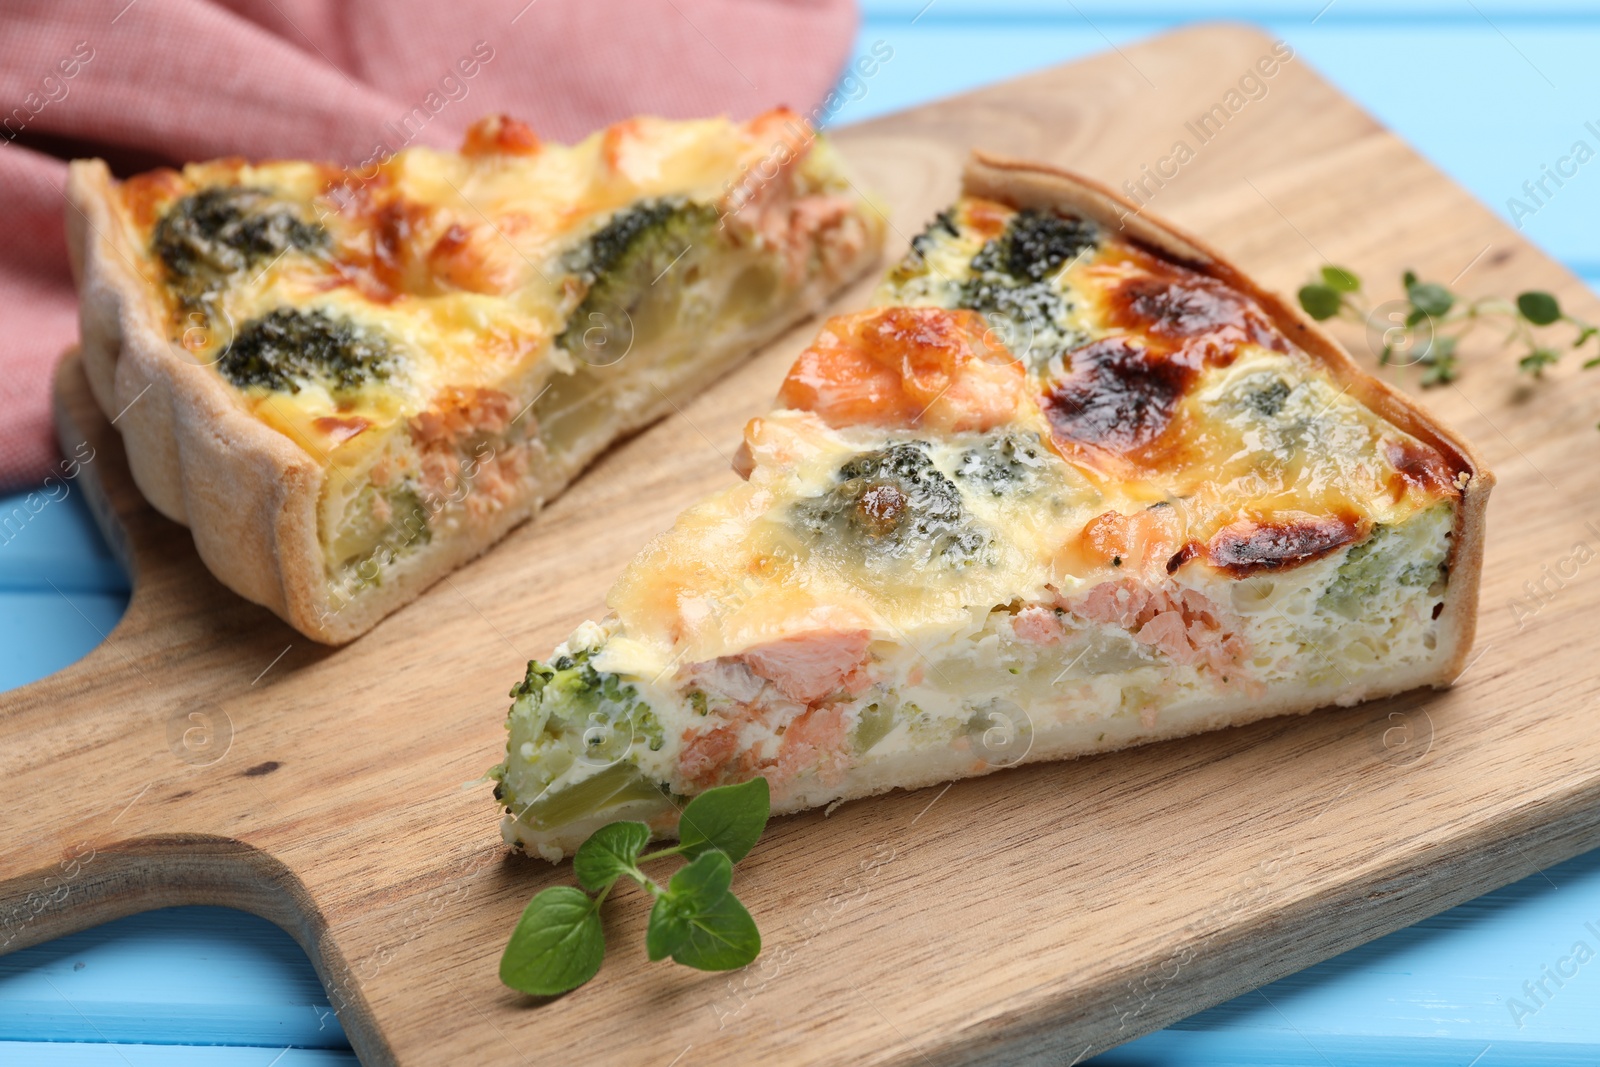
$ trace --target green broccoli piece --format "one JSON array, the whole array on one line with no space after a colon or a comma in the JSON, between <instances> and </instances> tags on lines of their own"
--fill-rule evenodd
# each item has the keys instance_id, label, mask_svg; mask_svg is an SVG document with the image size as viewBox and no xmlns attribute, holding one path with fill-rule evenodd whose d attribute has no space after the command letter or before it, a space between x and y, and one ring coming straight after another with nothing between
<instances>
[{"instance_id":1,"label":"green broccoli piece","mask_svg":"<svg viewBox=\"0 0 1600 1067\"><path fill-rule=\"evenodd\" d=\"M959 238L960 231L955 222L951 211L947 209L938 213L923 231L911 239L909 251L891 275L891 280L897 283L927 270L927 255L936 248L939 243L949 239Z\"/></svg>"},{"instance_id":2,"label":"green broccoli piece","mask_svg":"<svg viewBox=\"0 0 1600 1067\"><path fill-rule=\"evenodd\" d=\"M1044 467L1049 461L1037 434L1006 434L988 436L978 445L963 452L955 469L955 475L975 488L999 497L1025 494L1034 488Z\"/></svg>"},{"instance_id":3,"label":"green broccoli piece","mask_svg":"<svg viewBox=\"0 0 1600 1067\"><path fill-rule=\"evenodd\" d=\"M842 545L871 564L910 559L920 566L940 564L958 568L989 559L994 543L994 534L968 514L957 486L934 465L923 442L902 442L883 449L856 454L837 471L837 484L824 493L791 505L791 522L815 544Z\"/></svg>"},{"instance_id":4,"label":"green broccoli piece","mask_svg":"<svg viewBox=\"0 0 1600 1067\"><path fill-rule=\"evenodd\" d=\"M1042 282L1052 277L1069 261L1097 244L1098 232L1094 224L1082 219L1063 217L1029 208L1017 213L1011 220L1005 232L987 243L971 261L974 274L1003 274L1021 284Z\"/></svg>"},{"instance_id":5,"label":"green broccoli piece","mask_svg":"<svg viewBox=\"0 0 1600 1067\"><path fill-rule=\"evenodd\" d=\"M643 201L618 212L565 260L565 266L589 288L582 302L569 318L556 344L576 356L589 351L610 361L625 353L638 333L650 324L650 303L668 301L669 287L657 287L670 269L692 278L698 264L697 248L703 253L719 240L720 216L714 207L675 196Z\"/></svg>"},{"instance_id":6,"label":"green broccoli piece","mask_svg":"<svg viewBox=\"0 0 1600 1067\"><path fill-rule=\"evenodd\" d=\"M1292 390L1286 382L1275 378L1265 387L1246 393L1243 401L1255 412L1265 418L1274 418L1279 415Z\"/></svg>"},{"instance_id":7,"label":"green broccoli piece","mask_svg":"<svg viewBox=\"0 0 1600 1067\"><path fill-rule=\"evenodd\" d=\"M556 658L547 665L538 661L530 661L523 681L511 691L512 700L535 699L546 713L544 732L552 739L576 733L581 739L580 752L588 759L620 758L634 741L645 741L651 751L659 751L664 745L664 731L654 711L640 696L636 687L614 673L597 670L590 662L594 652L587 649Z\"/></svg>"},{"instance_id":8,"label":"green broccoli piece","mask_svg":"<svg viewBox=\"0 0 1600 1067\"><path fill-rule=\"evenodd\" d=\"M334 392L352 391L372 381L387 380L396 368L396 355L387 341L346 319L336 318L320 310L303 311L280 307L265 316L246 323L216 363L221 373L239 388L262 387L275 391L298 392L305 383L321 382Z\"/></svg>"},{"instance_id":9,"label":"green broccoli piece","mask_svg":"<svg viewBox=\"0 0 1600 1067\"><path fill-rule=\"evenodd\" d=\"M1349 548L1333 580L1319 598L1317 607L1354 620L1359 617L1365 605L1371 602L1388 583L1413 588L1428 587L1442 575L1441 561L1410 561L1391 573L1394 567L1393 550L1404 551L1406 539L1396 528L1380 524L1374 526L1367 539Z\"/></svg>"},{"instance_id":10,"label":"green broccoli piece","mask_svg":"<svg viewBox=\"0 0 1600 1067\"><path fill-rule=\"evenodd\" d=\"M217 296L236 273L269 264L290 250L316 252L325 249L331 241L324 227L301 218L293 207L261 188L237 186L210 188L185 196L172 205L157 224L152 238L153 252L165 266L171 287L185 310L209 313Z\"/></svg>"},{"instance_id":11,"label":"green broccoli piece","mask_svg":"<svg viewBox=\"0 0 1600 1067\"><path fill-rule=\"evenodd\" d=\"M1089 339L1069 321L1072 305L1059 286L1056 275L1071 259L1097 243L1097 231L1092 223L1027 209L1014 216L1004 233L986 242L970 262L970 277L959 285L955 306L980 312L1001 335L1013 353L1036 367Z\"/></svg>"}]
</instances>

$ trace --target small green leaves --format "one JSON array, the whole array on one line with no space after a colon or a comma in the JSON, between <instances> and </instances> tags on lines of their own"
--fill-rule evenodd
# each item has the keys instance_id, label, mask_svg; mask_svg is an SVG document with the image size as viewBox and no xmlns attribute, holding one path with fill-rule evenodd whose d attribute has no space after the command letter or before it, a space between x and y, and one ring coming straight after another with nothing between
<instances>
[{"instance_id":1,"label":"small green leaves","mask_svg":"<svg viewBox=\"0 0 1600 1067\"><path fill-rule=\"evenodd\" d=\"M1441 318L1448 313L1455 302L1455 297L1449 290L1440 284L1415 282L1407 286L1407 295L1417 313L1435 318Z\"/></svg>"},{"instance_id":2,"label":"small green leaves","mask_svg":"<svg viewBox=\"0 0 1600 1067\"><path fill-rule=\"evenodd\" d=\"M1346 300L1347 295L1358 294L1361 288L1359 277L1347 269L1326 264L1320 271L1320 279L1301 288L1297 294L1301 307L1316 321L1326 321L1338 315L1348 306L1353 312L1356 308Z\"/></svg>"},{"instance_id":3,"label":"small green leaves","mask_svg":"<svg viewBox=\"0 0 1600 1067\"><path fill-rule=\"evenodd\" d=\"M703 970L728 970L746 965L761 952L761 938L752 916L731 892L734 863L748 854L759 839L770 813L770 788L764 778L709 790L692 799L680 815L680 844L643 855L652 832L641 822L615 822L600 828L581 844L574 857L574 872L583 889L565 885L544 889L530 902L514 930L500 963L500 978L507 986L532 995L552 996L578 987L598 973L605 949L599 907L623 877L639 883L655 897L645 938L650 961L672 958L680 964ZM676 855L689 859L662 887L644 874L639 864Z\"/></svg>"},{"instance_id":4,"label":"small green leaves","mask_svg":"<svg viewBox=\"0 0 1600 1067\"><path fill-rule=\"evenodd\" d=\"M1556 363L1559 359L1560 353L1554 350L1546 348L1536 348L1519 359L1519 368L1536 377L1542 377L1542 373L1545 367Z\"/></svg>"},{"instance_id":5,"label":"small green leaves","mask_svg":"<svg viewBox=\"0 0 1600 1067\"><path fill-rule=\"evenodd\" d=\"M726 855L717 851L707 851L674 874L667 888L658 898L651 914L647 934L647 951L653 961L675 954L690 940L694 923L710 913L728 896L732 875L732 863Z\"/></svg>"},{"instance_id":6,"label":"small green leaves","mask_svg":"<svg viewBox=\"0 0 1600 1067\"><path fill-rule=\"evenodd\" d=\"M573 886L555 886L542 891L528 904L511 936L500 964L500 978L505 985L531 995L550 996L566 992L588 981L599 971L604 953L604 940L597 902Z\"/></svg>"},{"instance_id":7,"label":"small green leaves","mask_svg":"<svg viewBox=\"0 0 1600 1067\"><path fill-rule=\"evenodd\" d=\"M681 813L679 828L680 848L685 856L695 858L710 849L720 850L735 862L744 858L759 839L770 814L770 789L765 778L757 778L743 784L713 788L693 798Z\"/></svg>"},{"instance_id":8,"label":"small green leaves","mask_svg":"<svg viewBox=\"0 0 1600 1067\"><path fill-rule=\"evenodd\" d=\"M583 888L591 892L600 892L609 888L617 878L636 871L638 857L651 837L650 827L641 822L615 822L602 827L584 841L575 854L573 861L574 872Z\"/></svg>"},{"instance_id":9,"label":"small green leaves","mask_svg":"<svg viewBox=\"0 0 1600 1067\"><path fill-rule=\"evenodd\" d=\"M1316 321L1325 321L1337 315L1342 305L1341 293L1331 286L1322 284L1313 284L1302 287L1298 292L1299 304Z\"/></svg>"},{"instance_id":10,"label":"small green leaves","mask_svg":"<svg viewBox=\"0 0 1600 1067\"><path fill-rule=\"evenodd\" d=\"M1457 337L1441 334L1435 334L1419 344L1415 354L1416 362L1423 367L1422 383L1425 387L1445 384L1455 380L1458 374L1456 354Z\"/></svg>"},{"instance_id":11,"label":"small green leaves","mask_svg":"<svg viewBox=\"0 0 1600 1067\"><path fill-rule=\"evenodd\" d=\"M1347 269L1331 265L1325 265L1321 270L1321 275L1325 285L1339 293L1354 293L1360 291L1361 285L1359 278Z\"/></svg>"},{"instance_id":12,"label":"small green leaves","mask_svg":"<svg viewBox=\"0 0 1600 1067\"><path fill-rule=\"evenodd\" d=\"M688 938L671 953L674 961L682 965L709 971L731 970L748 964L759 955L761 947L760 935L753 918L732 893L726 893L713 905L690 919Z\"/></svg>"},{"instance_id":13,"label":"small green leaves","mask_svg":"<svg viewBox=\"0 0 1600 1067\"><path fill-rule=\"evenodd\" d=\"M1522 316L1536 326L1544 326L1552 324L1562 318L1559 303L1553 295L1540 291L1528 291L1519 294L1516 300L1517 307Z\"/></svg>"},{"instance_id":14,"label":"small green leaves","mask_svg":"<svg viewBox=\"0 0 1600 1067\"><path fill-rule=\"evenodd\" d=\"M1336 265L1323 265L1317 278L1297 291L1302 309L1319 322L1348 313L1366 322L1370 344L1381 365L1420 366L1422 386L1429 387L1453 382L1459 375L1457 348L1463 336L1492 315L1511 319L1511 330L1505 343L1518 342L1525 348L1517 363L1522 372L1541 378L1545 369L1558 362L1562 350L1559 344L1540 343L1533 331L1565 321L1577 330L1570 347L1579 350L1600 335L1600 328L1564 313L1556 295L1535 289L1519 293L1514 302L1492 297L1462 300L1445 285L1423 281L1415 271L1407 269L1400 278L1406 299L1383 304L1368 312L1360 300L1362 283L1354 273ZM1584 369L1600 368L1600 353L1582 363Z\"/></svg>"},{"instance_id":15,"label":"small green leaves","mask_svg":"<svg viewBox=\"0 0 1600 1067\"><path fill-rule=\"evenodd\" d=\"M687 864L673 875L669 882L667 893L696 909L708 906L725 895L731 884L733 865L729 857L721 852L709 851Z\"/></svg>"},{"instance_id":16,"label":"small green leaves","mask_svg":"<svg viewBox=\"0 0 1600 1067\"><path fill-rule=\"evenodd\" d=\"M665 894L656 900L649 917L646 938L647 956L653 963L669 957L688 940L690 917L680 903Z\"/></svg>"}]
</instances>

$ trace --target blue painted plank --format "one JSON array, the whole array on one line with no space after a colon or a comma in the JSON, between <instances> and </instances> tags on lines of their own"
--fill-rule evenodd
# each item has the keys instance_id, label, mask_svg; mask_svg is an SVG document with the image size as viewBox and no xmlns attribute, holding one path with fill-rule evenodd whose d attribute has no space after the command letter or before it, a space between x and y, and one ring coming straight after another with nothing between
<instances>
[{"instance_id":1,"label":"blue painted plank","mask_svg":"<svg viewBox=\"0 0 1600 1067\"><path fill-rule=\"evenodd\" d=\"M1442 24L1396 14L1364 24L1347 18L1268 20L1262 28L1290 43L1299 55L1553 256L1587 273L1600 274L1600 106L1600 67L1591 59L1600 49L1600 23L1590 8L1590 17L1455 19ZM940 0L919 19L879 16L870 8L859 37L855 59L893 51L869 78L856 75L841 84L842 105L826 117L832 125L862 120L1151 36L1203 13L1186 11L1188 18L1129 17L1116 11L1052 16L1026 13L1039 5L1007 5L1014 14L1004 19L951 17L948 0ZM1573 151L1579 141L1596 157L1579 166ZM1546 174L1557 166L1573 174L1559 186ZM1206 14L1232 11L1232 5L1217 5Z\"/></svg>"},{"instance_id":2,"label":"blue painted plank","mask_svg":"<svg viewBox=\"0 0 1600 1067\"><path fill-rule=\"evenodd\" d=\"M1593 0L1541 0L1537 4L1518 0L1267 0L1230 0L1226 2L1195 3L1178 0L1000 0L861 0L859 7L868 18L885 21L978 21L995 25L1021 19L1071 22L1140 18L1176 23L1225 18L1234 20L1311 22L1421 20L1440 25L1468 21L1488 31L1493 26L1596 16Z\"/></svg>"},{"instance_id":3,"label":"blue painted plank","mask_svg":"<svg viewBox=\"0 0 1600 1067\"><path fill-rule=\"evenodd\" d=\"M57 480L33 490L0 497L0 591L50 591L54 589L108 594L129 592L127 576L100 534L77 483Z\"/></svg>"},{"instance_id":4,"label":"blue painted plank","mask_svg":"<svg viewBox=\"0 0 1600 1067\"><path fill-rule=\"evenodd\" d=\"M157 1037L167 1043L346 1049L349 1043L304 952L284 931L264 919L224 907L182 907L135 915L0 958L0 1039L11 1041L96 1041L137 1043Z\"/></svg>"},{"instance_id":5,"label":"blue painted plank","mask_svg":"<svg viewBox=\"0 0 1600 1067\"><path fill-rule=\"evenodd\" d=\"M168 1044L92 1043L16 1043L0 1041L0 1063L20 1067L191 1067L360 1067L353 1053L346 1051L258 1047L178 1046Z\"/></svg>"},{"instance_id":6,"label":"blue painted plank","mask_svg":"<svg viewBox=\"0 0 1600 1067\"><path fill-rule=\"evenodd\" d=\"M1479 1067L1528 1063L1600 1063L1600 853L1599 849L1095 1058L1104 1067L1233 1064L1467 1063L1482 1053ZM172 1041L232 1040L336 1048L343 1039L309 963L286 934L267 922L224 909L184 908L137 916L0 959L0 1040L63 1033L122 1039L131 1031Z\"/></svg>"},{"instance_id":7,"label":"blue painted plank","mask_svg":"<svg viewBox=\"0 0 1600 1067\"><path fill-rule=\"evenodd\" d=\"M129 590L128 578L99 532L75 481L57 479L35 490L0 497L0 692L51 674L84 656L102 641L125 612Z\"/></svg>"},{"instance_id":8,"label":"blue painted plank","mask_svg":"<svg viewBox=\"0 0 1600 1067\"><path fill-rule=\"evenodd\" d=\"M1539 1063L1600 1063L1600 850L1596 850L1202 1013L1089 1061L1104 1067L1164 1067L1168 1064L1298 1063L1450 1063L1461 1067L1481 1054L1478 1067Z\"/></svg>"},{"instance_id":9,"label":"blue painted plank","mask_svg":"<svg viewBox=\"0 0 1600 1067\"><path fill-rule=\"evenodd\" d=\"M43 592L0 592L0 691L16 687L58 671L86 655L102 642L124 613L128 599L126 593L94 593L55 591L47 589Z\"/></svg>"}]
</instances>

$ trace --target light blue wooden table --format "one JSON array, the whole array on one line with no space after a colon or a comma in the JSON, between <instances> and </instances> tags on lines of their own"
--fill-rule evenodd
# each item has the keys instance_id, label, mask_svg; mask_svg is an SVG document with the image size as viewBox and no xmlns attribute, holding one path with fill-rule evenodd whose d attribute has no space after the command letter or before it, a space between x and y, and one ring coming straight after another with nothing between
<instances>
[{"instance_id":1,"label":"light blue wooden table","mask_svg":"<svg viewBox=\"0 0 1600 1067\"><path fill-rule=\"evenodd\" d=\"M1181 0L868 0L857 49L887 43L894 55L835 117L836 124L867 118L1133 40L1200 17L1260 22L1484 201L1511 219L1507 201L1586 133L1584 122L1600 120L1600 7L1575 0L1332 0L1184 4ZM1598 850L1101 1056L1094 1063L1126 1065L1457 1065L1600 1064L1600 857ZM140 915L0 959L0 1065L347 1067L355 1060L308 961L286 934L262 920L226 909L184 908ZM80 658L115 624L129 588L75 494L29 516L21 495L0 501L0 689L20 685ZM1600 283L1600 167L1597 161L1522 221L1524 233L1594 284Z\"/></svg>"}]
</instances>

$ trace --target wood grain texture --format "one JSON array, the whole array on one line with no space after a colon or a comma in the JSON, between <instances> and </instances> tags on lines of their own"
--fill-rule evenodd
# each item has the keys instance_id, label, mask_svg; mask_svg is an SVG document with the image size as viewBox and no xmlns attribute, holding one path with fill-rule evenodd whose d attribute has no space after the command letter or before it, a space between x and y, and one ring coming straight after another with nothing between
<instances>
[{"instance_id":1,"label":"wood grain texture","mask_svg":"<svg viewBox=\"0 0 1600 1067\"><path fill-rule=\"evenodd\" d=\"M1592 564L1570 564L1576 541L1594 548L1600 379L1566 367L1534 390L1519 384L1510 358L1469 345L1464 382L1424 399L1481 447L1500 480L1491 512L1477 658L1456 688L992 777L780 820L740 869L738 889L765 933L762 960L730 977L645 962L645 899L627 891L608 901L609 959L595 983L539 1005L498 985L497 956L526 899L571 870L504 854L487 786L471 783L500 755L506 691L525 665L591 614L628 557L697 495L728 482L727 461L745 419L763 409L812 327L804 326L666 422L615 449L535 522L346 649L321 649L222 589L198 563L187 534L143 505L73 359L63 365L58 387L62 441L96 450L81 482L135 579L131 608L104 646L66 671L0 698L0 940L10 950L141 909L177 903L232 904L279 922L305 946L365 1063L525 1062L689 1062L1070 1063L1600 843L1600 661L1582 624L1600 605ZM1351 266L1378 291L1406 265L1472 293L1546 287L1591 320L1600 310L1585 289L1295 60L1159 191L1150 206L1210 240L1271 287L1291 289L1325 259ZM1157 159L1272 46L1252 30L1207 26L838 133L840 146L889 205L900 243L951 197L968 146L1060 163L1118 185ZM1553 591L1532 618L1509 607L1529 580Z\"/></svg>"}]
</instances>

